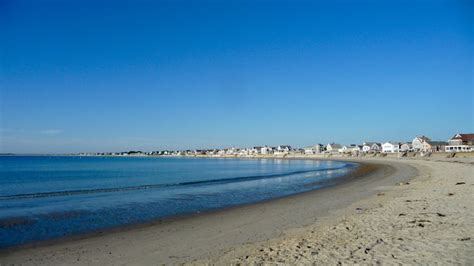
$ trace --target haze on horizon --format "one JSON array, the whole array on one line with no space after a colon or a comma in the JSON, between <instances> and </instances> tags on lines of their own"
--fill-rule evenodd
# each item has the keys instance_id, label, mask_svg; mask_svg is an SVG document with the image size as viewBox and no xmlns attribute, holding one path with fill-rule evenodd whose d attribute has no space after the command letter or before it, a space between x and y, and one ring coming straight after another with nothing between
<instances>
[{"instance_id":1,"label":"haze on horizon","mask_svg":"<svg viewBox=\"0 0 474 266\"><path fill-rule=\"evenodd\" d=\"M437 140L446 140L457 132L474 133L473 61L474 41L473 1L360 1L307 1L198 1L190 3L183 1L84 1L23 1L5 0L0 3L0 152L25 153L54 153L202 148L288 144L302 147L317 143L339 142L344 144L368 141L406 141L421 133Z\"/></svg>"}]
</instances>

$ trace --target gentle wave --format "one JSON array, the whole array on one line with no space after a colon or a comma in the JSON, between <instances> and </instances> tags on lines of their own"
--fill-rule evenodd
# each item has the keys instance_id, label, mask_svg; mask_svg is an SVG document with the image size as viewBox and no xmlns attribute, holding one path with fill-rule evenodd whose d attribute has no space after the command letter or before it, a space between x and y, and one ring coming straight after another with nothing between
<instances>
[{"instance_id":1,"label":"gentle wave","mask_svg":"<svg viewBox=\"0 0 474 266\"><path fill-rule=\"evenodd\" d=\"M156 184L132 186L125 187L111 188L86 189L80 190L59 191L51 192L28 193L22 194L8 195L0 196L0 200L11 200L33 198L40 198L51 197L68 196L85 194L104 193L119 192L139 190L145 190L162 188L167 187L172 187L196 185L200 185L223 184L239 182L282 177L291 175L325 171L332 171L346 168L350 165L346 164L340 167L311 170L304 170L285 173L280 174L260 175L240 177L225 179L204 180L198 181L194 181L170 184Z\"/></svg>"}]
</instances>

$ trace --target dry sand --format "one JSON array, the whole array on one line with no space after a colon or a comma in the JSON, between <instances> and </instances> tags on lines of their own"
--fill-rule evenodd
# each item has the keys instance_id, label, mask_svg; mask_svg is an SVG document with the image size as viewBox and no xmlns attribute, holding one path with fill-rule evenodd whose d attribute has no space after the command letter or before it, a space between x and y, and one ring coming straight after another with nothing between
<instances>
[{"instance_id":1,"label":"dry sand","mask_svg":"<svg viewBox=\"0 0 474 266\"><path fill-rule=\"evenodd\" d=\"M453 160L445 162L437 160L404 160L406 164L414 165L420 173L415 179L406 184L402 184L376 196L352 204L349 208L362 210L358 214L344 216L325 225L317 224L305 228L295 233L290 233L280 238L227 251L226 255L192 262L198 264L206 263L225 264L333 264L426 264L447 265L451 264L474 265L474 160ZM394 159L385 161L391 163Z\"/></svg>"},{"instance_id":2,"label":"dry sand","mask_svg":"<svg viewBox=\"0 0 474 266\"><path fill-rule=\"evenodd\" d=\"M39 246L8 250L0 252L0 264L45 265L104 265L131 264L135 265L188 263L195 264L276 264L333 264L374 263L393 264L403 263L412 264L473 264L474 239L474 164L472 159L458 160L453 159L448 162L385 158L365 160L379 166L375 172L334 187L262 203L192 217L160 222L150 225L78 239L72 239Z\"/></svg>"}]
</instances>

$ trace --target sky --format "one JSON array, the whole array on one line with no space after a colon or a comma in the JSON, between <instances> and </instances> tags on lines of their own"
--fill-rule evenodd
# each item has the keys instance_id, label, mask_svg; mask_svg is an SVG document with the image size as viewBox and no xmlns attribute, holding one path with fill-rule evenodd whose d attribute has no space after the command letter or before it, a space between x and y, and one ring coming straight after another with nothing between
<instances>
[{"instance_id":1,"label":"sky","mask_svg":"<svg viewBox=\"0 0 474 266\"><path fill-rule=\"evenodd\" d=\"M426 135L436 140L447 140L457 132L474 133L474 29L474 5L472 1L182 1L46 1L0 0L0 128L0 152L25 153L64 153L110 151L215 148L286 144L302 147L318 143L336 142L346 144L368 141L410 141L417 135Z\"/></svg>"}]
</instances>

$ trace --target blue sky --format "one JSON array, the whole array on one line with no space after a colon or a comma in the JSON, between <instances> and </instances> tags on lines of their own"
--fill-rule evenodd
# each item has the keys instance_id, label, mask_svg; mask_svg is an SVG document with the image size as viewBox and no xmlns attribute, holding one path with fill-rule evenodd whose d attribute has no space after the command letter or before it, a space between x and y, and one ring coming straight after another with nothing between
<instances>
[{"instance_id":1,"label":"blue sky","mask_svg":"<svg viewBox=\"0 0 474 266\"><path fill-rule=\"evenodd\" d=\"M260 1L0 1L0 152L33 153L174 149L287 144L298 146L329 142L352 143L367 141L410 141L415 135L424 134L444 141L456 132L474 132L473 82L474 10L472 1Z\"/></svg>"}]
</instances>

